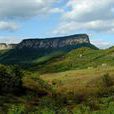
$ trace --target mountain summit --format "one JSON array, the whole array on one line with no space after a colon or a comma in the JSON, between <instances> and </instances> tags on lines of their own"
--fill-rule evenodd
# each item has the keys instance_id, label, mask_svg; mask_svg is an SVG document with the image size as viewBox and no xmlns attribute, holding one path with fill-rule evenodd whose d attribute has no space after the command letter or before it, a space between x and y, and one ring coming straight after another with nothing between
<instances>
[{"instance_id":1,"label":"mountain summit","mask_svg":"<svg viewBox=\"0 0 114 114\"><path fill-rule=\"evenodd\" d=\"M14 63L19 64L17 63L26 64L24 63L29 64L35 63L33 62L37 60L39 61L39 58L45 56L49 56L51 53L51 57L56 57L68 52L74 49L80 48L83 47L88 47L92 49L99 49L90 43L89 36L86 34L76 34L78 35L73 35L61 37L50 38L42 39L26 39L21 42L14 47L14 48L3 53L0 58L0 62L3 63Z\"/></svg>"},{"instance_id":2,"label":"mountain summit","mask_svg":"<svg viewBox=\"0 0 114 114\"><path fill-rule=\"evenodd\" d=\"M76 34L78 35L73 35L61 37L52 38L40 39L28 39L24 40L20 43L18 44L17 48L20 49L27 48L31 49L29 48L36 49L43 49L58 48L56 49L66 47L79 45L82 44L90 44L89 38L87 34Z\"/></svg>"}]
</instances>

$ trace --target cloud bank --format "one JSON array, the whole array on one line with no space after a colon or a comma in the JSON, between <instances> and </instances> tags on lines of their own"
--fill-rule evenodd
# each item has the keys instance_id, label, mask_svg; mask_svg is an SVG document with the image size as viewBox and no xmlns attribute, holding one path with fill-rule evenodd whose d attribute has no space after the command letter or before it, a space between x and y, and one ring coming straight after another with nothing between
<instances>
[{"instance_id":1,"label":"cloud bank","mask_svg":"<svg viewBox=\"0 0 114 114\"><path fill-rule=\"evenodd\" d=\"M112 33L114 32L114 0L99 0L101 1L95 0L69 0L65 6L68 10L64 13L63 14L61 21L61 22L58 27L57 30L54 31L55 34L64 34L72 31L75 30L75 31L80 30L99 32Z\"/></svg>"},{"instance_id":2,"label":"cloud bank","mask_svg":"<svg viewBox=\"0 0 114 114\"><path fill-rule=\"evenodd\" d=\"M52 9L52 4L56 2L58 0L0 0L0 17L1 19L18 18L29 18L35 16L42 15L40 14L45 14L49 13ZM53 9L55 9L54 7Z\"/></svg>"},{"instance_id":3,"label":"cloud bank","mask_svg":"<svg viewBox=\"0 0 114 114\"><path fill-rule=\"evenodd\" d=\"M17 31L15 30L19 29L19 25L18 24L13 22L9 22L1 21L0 24L0 30L4 30L13 31Z\"/></svg>"},{"instance_id":4,"label":"cloud bank","mask_svg":"<svg viewBox=\"0 0 114 114\"><path fill-rule=\"evenodd\" d=\"M0 22L1 20L0 25L0 30L16 30L18 25L15 24L17 23L12 22L12 23L8 21L10 21L14 20L12 21L23 19L28 19L32 18L36 16L47 15L50 13L58 13L63 11L63 10L56 7L53 7L53 4L57 2L57 0L0 0Z\"/></svg>"}]
</instances>

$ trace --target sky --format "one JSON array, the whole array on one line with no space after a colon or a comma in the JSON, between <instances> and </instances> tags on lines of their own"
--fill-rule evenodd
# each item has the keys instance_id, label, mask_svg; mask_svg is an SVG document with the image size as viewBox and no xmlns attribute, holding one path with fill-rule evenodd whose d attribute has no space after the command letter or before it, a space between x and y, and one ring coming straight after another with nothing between
<instances>
[{"instance_id":1,"label":"sky","mask_svg":"<svg viewBox=\"0 0 114 114\"><path fill-rule=\"evenodd\" d=\"M114 0L61 0L0 0L0 43L17 43L21 41L22 39L35 38L44 38L62 36L68 35L85 33L89 35L91 43L92 43L99 47L100 48L106 48L110 47L114 45Z\"/></svg>"}]
</instances>

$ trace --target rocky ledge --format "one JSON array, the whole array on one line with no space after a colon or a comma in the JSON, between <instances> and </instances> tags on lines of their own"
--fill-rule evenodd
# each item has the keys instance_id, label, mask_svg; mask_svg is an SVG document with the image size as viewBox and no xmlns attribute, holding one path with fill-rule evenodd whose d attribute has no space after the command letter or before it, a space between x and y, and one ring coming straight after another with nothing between
<instances>
[{"instance_id":1,"label":"rocky ledge","mask_svg":"<svg viewBox=\"0 0 114 114\"><path fill-rule=\"evenodd\" d=\"M89 38L87 34L76 34L78 35L73 35L61 37L50 38L42 39L37 39L39 38L35 39L26 39L22 41L22 42L17 45L17 48L20 49L26 48L31 49L31 48L34 49L48 49L53 48L51 49L55 48L54 49L58 48L62 48L64 47L77 45L84 44L90 44Z\"/></svg>"},{"instance_id":2,"label":"rocky ledge","mask_svg":"<svg viewBox=\"0 0 114 114\"><path fill-rule=\"evenodd\" d=\"M0 50L13 49L18 45L16 44L12 44L0 43Z\"/></svg>"}]
</instances>

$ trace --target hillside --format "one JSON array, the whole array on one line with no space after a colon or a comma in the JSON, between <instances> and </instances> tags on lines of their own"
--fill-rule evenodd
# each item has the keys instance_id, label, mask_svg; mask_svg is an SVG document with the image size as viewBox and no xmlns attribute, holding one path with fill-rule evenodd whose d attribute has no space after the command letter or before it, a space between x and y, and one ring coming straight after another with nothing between
<instances>
[{"instance_id":1,"label":"hillside","mask_svg":"<svg viewBox=\"0 0 114 114\"><path fill-rule=\"evenodd\" d=\"M69 70L74 69L82 69L87 68L85 69L89 68L87 69L91 68L89 69L96 67L100 67L98 66L102 67L113 66L114 64L114 48L112 48L104 50L96 50L89 48L78 48L80 49L75 49L69 52L58 58L56 58L54 59L49 61L50 64L44 64L44 66L42 66L40 70L46 72L57 72Z\"/></svg>"},{"instance_id":2,"label":"hillside","mask_svg":"<svg viewBox=\"0 0 114 114\"><path fill-rule=\"evenodd\" d=\"M114 61L114 47L104 50L100 50L90 43L88 35L82 34L78 35L74 35L56 38L40 39L27 39L18 44L16 48L8 50L1 50L0 53L0 63L5 64L10 64L8 65L14 64L21 65L21 67L27 70L33 71L37 71L41 73L55 72L59 72L76 69L90 69L95 67L95 68L100 66L101 67L113 66L114 64L113 59Z\"/></svg>"},{"instance_id":3,"label":"hillside","mask_svg":"<svg viewBox=\"0 0 114 114\"><path fill-rule=\"evenodd\" d=\"M0 85L1 89L0 100L0 112L8 114L19 114L21 113L26 114L31 113L54 114L91 114L107 114L109 113L113 114L114 110L114 68L114 47L105 50L101 50L97 48L89 42L87 43L78 44L72 45L67 45L66 47L50 48L44 48L46 47L41 48L37 47L36 49L32 48L25 48L25 46L22 48L16 47L18 48L7 50L0 50L0 63L7 65L0 65L0 75L1 73L0 81L1 81ZM20 67L15 66L16 64ZM36 41L32 44L36 43ZM23 42L22 41L19 45Z\"/></svg>"},{"instance_id":4,"label":"hillside","mask_svg":"<svg viewBox=\"0 0 114 114\"><path fill-rule=\"evenodd\" d=\"M7 64L22 64L22 67L24 64L24 66L36 64L43 63L53 58L58 57L66 53L67 53L72 50L75 49L82 47L89 47L93 49L98 49L95 46L90 43L88 35L84 34L79 34L75 35L67 36L54 38L38 39L28 39L24 40L21 42L14 48L10 50L6 51L6 53L4 53L0 54L0 63Z\"/></svg>"},{"instance_id":5,"label":"hillside","mask_svg":"<svg viewBox=\"0 0 114 114\"><path fill-rule=\"evenodd\" d=\"M79 88L80 89L84 89L87 88L94 89L92 90L96 89L96 87L100 85L102 80L102 76L107 73L109 73L113 80L114 80L114 67L96 67L98 68L85 69L75 70L71 70L62 72L54 73L49 73L40 75L40 77L44 80L48 81L50 83L54 83L58 84L58 88L57 86L58 91L65 92L72 91L76 91L80 92Z\"/></svg>"},{"instance_id":6,"label":"hillside","mask_svg":"<svg viewBox=\"0 0 114 114\"><path fill-rule=\"evenodd\" d=\"M38 51L36 50L18 50L14 49L10 50L0 51L0 63L7 64L17 64L21 65L23 69L34 71L38 71L41 73L56 72L60 72L75 69L89 69L99 67L103 67L114 66L114 49L113 47L105 50L97 50L92 48L86 47L82 47L77 49L71 49L73 50L69 51L58 50L48 54L44 55Z\"/></svg>"}]
</instances>

